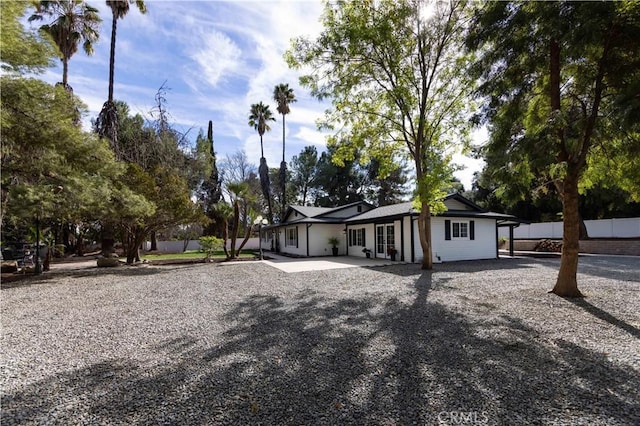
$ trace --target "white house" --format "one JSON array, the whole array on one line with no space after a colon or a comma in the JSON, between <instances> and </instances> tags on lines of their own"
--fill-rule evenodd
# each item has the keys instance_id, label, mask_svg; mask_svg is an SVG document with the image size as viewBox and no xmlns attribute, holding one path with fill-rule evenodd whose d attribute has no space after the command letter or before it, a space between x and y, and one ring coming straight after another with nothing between
<instances>
[{"instance_id":1,"label":"white house","mask_svg":"<svg viewBox=\"0 0 640 426\"><path fill-rule=\"evenodd\" d=\"M333 236L339 240L338 255L383 258L389 258L409 262L421 262L423 255L419 239L417 219L419 214L409 202L375 208L366 202L358 202L334 208L299 206L290 206L285 215L283 222L263 228L261 244L264 249L277 250L284 254L303 257L332 255L332 248L328 239ZM514 216L485 211L477 205L458 194L450 194L443 200L448 211L431 218L433 262L481 259L498 258L498 226L517 226L518 221Z\"/></svg>"}]
</instances>

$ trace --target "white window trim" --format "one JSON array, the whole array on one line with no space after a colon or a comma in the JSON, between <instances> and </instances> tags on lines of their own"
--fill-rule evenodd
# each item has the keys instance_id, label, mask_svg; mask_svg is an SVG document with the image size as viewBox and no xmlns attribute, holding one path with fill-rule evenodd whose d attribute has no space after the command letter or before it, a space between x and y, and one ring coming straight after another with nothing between
<instances>
[{"instance_id":1,"label":"white window trim","mask_svg":"<svg viewBox=\"0 0 640 426\"><path fill-rule=\"evenodd\" d=\"M457 220L455 221L451 220L451 240L470 240L470 221ZM466 236L455 236L454 231L454 224L466 224Z\"/></svg>"},{"instance_id":2,"label":"white window trim","mask_svg":"<svg viewBox=\"0 0 640 426\"><path fill-rule=\"evenodd\" d=\"M298 240L297 227L291 227L289 228L285 228L285 247L297 247L298 243L297 238ZM289 240L289 233L290 231L294 233L294 239Z\"/></svg>"},{"instance_id":3,"label":"white window trim","mask_svg":"<svg viewBox=\"0 0 640 426\"><path fill-rule=\"evenodd\" d=\"M349 229L349 236L348 234L349 239L348 244L352 247L364 247L365 245L364 244L365 228L358 228L356 229Z\"/></svg>"}]
</instances>

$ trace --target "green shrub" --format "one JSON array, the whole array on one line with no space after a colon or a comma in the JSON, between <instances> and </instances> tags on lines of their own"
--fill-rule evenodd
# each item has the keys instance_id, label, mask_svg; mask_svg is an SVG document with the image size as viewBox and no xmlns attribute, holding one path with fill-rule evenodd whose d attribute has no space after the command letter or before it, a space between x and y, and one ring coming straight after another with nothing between
<instances>
[{"instance_id":1,"label":"green shrub","mask_svg":"<svg viewBox=\"0 0 640 426\"><path fill-rule=\"evenodd\" d=\"M206 259L210 259L213 254L217 251L223 248L223 240L219 238L212 236L204 236L199 238L199 242L203 252L206 253Z\"/></svg>"}]
</instances>

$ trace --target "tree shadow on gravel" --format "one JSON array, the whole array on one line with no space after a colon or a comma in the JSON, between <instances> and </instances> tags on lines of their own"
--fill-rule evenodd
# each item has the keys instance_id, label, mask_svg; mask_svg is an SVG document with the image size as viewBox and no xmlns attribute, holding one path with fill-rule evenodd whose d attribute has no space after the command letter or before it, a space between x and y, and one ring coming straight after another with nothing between
<instances>
[{"instance_id":1,"label":"tree shadow on gravel","mask_svg":"<svg viewBox=\"0 0 640 426\"><path fill-rule=\"evenodd\" d=\"M28 275L9 280L3 280L0 287L3 290L42 284L54 284L58 278L70 278L83 279L92 277L113 276L131 277L140 276L149 276L163 274L169 274L179 269L189 268L206 267L211 264L193 265L175 264L177 265L149 266L123 266L111 268L101 268L95 267L79 269L63 270L58 270L46 272L41 275Z\"/></svg>"},{"instance_id":2,"label":"tree shadow on gravel","mask_svg":"<svg viewBox=\"0 0 640 426\"><path fill-rule=\"evenodd\" d=\"M364 268L392 274L400 276L414 276L417 272L426 274L436 272L461 272L470 273L481 272L489 270L506 270L528 268L536 267L536 260L527 258L506 258L502 259L473 260L467 261L446 262L433 265L432 271L421 270L419 264L407 264L403 263L395 265L364 267Z\"/></svg>"},{"instance_id":3,"label":"tree shadow on gravel","mask_svg":"<svg viewBox=\"0 0 640 426\"><path fill-rule=\"evenodd\" d=\"M486 424L544 424L556 421L565 424L638 424L640 409L640 378L635 370L614 364L601 354L564 340L547 340L518 318L507 316L474 321L428 298L442 282L429 271L416 276L412 298L365 296L339 299L309 295L287 299L272 295L252 295L226 312L224 337L212 345L185 333L156 343L152 349L164 355L161 366L128 359L99 363L42 380L16 392L5 393L2 398L3 423L94 423L105 422L131 424L316 424L323 425L346 424L454 424L459 415L471 416Z\"/></svg>"},{"instance_id":4,"label":"tree shadow on gravel","mask_svg":"<svg viewBox=\"0 0 640 426\"><path fill-rule=\"evenodd\" d=\"M580 255L578 265L578 273L591 276L621 281L640 283L640 264L638 257L624 256L594 255ZM537 259L538 262L559 271L560 263L560 258L554 259ZM580 278L578 278L578 285L580 285Z\"/></svg>"},{"instance_id":5,"label":"tree shadow on gravel","mask_svg":"<svg viewBox=\"0 0 640 426\"><path fill-rule=\"evenodd\" d=\"M566 298L567 301L583 309L587 312L595 317L607 322L612 325L617 327L625 331L634 337L640 339L640 329L624 321L617 318L613 315L590 303L586 300L582 298Z\"/></svg>"},{"instance_id":6,"label":"tree shadow on gravel","mask_svg":"<svg viewBox=\"0 0 640 426\"><path fill-rule=\"evenodd\" d=\"M638 257L622 256L581 256L579 259L579 265L578 269L579 273L611 279L640 283L640 262Z\"/></svg>"}]
</instances>

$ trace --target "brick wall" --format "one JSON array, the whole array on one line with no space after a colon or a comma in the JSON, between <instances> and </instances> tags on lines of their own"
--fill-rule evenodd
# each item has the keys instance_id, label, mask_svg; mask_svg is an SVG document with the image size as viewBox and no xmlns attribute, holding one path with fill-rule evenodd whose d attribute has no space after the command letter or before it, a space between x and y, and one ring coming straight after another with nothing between
<instances>
[{"instance_id":1,"label":"brick wall","mask_svg":"<svg viewBox=\"0 0 640 426\"><path fill-rule=\"evenodd\" d=\"M585 240L580 241L580 253L604 254L631 255L640 256L640 239L609 239L607 240L597 239ZM514 240L514 250L528 251L532 251L536 244L541 240ZM508 244L504 248L508 248Z\"/></svg>"}]
</instances>

